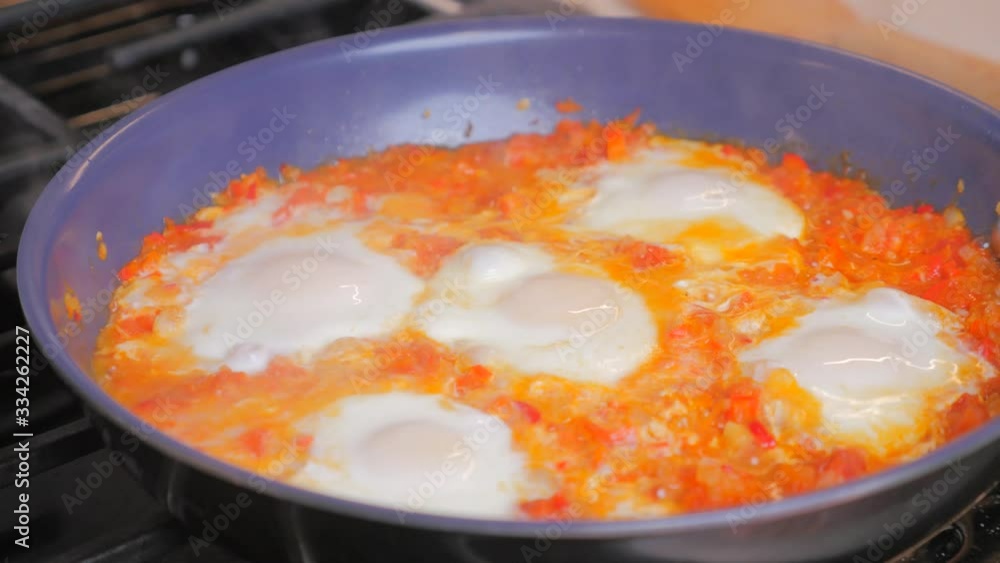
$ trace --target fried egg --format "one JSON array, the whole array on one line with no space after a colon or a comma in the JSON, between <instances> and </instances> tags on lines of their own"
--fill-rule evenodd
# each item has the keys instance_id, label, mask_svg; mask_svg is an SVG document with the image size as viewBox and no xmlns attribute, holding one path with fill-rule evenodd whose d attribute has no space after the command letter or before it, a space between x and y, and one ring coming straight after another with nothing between
<instances>
[{"instance_id":1,"label":"fried egg","mask_svg":"<svg viewBox=\"0 0 1000 563\"><path fill-rule=\"evenodd\" d=\"M322 231L306 236L276 238L225 264L213 275L197 287L185 309L184 340L198 357L250 373L263 370L275 355L307 356L344 337L379 337L390 333L398 328L423 288L423 282L391 258L368 249L356 236L359 226L349 224L340 228Z\"/></svg>"},{"instance_id":2,"label":"fried egg","mask_svg":"<svg viewBox=\"0 0 1000 563\"><path fill-rule=\"evenodd\" d=\"M452 402L438 396L399 392L385 394L353 396L342 399L306 424L314 437L306 465L292 478L292 482L304 487L346 498L391 507L404 512L424 512L473 517L512 517L516 515L521 488L529 483L522 455L513 450L511 431L502 420L466 405Z\"/></svg>"},{"instance_id":3,"label":"fried egg","mask_svg":"<svg viewBox=\"0 0 1000 563\"><path fill-rule=\"evenodd\" d=\"M925 428L924 417L929 404L947 405L964 389L963 368L980 363L979 359L962 349L953 335L959 325L952 314L938 306L895 289L877 288L857 297L832 299L820 303L813 311L798 319L796 326L742 353L739 360L753 366L755 376L763 378L775 367L790 371L799 386L817 400L821 408L822 432L831 438L868 446L878 452L905 446L921 439Z\"/></svg>"},{"instance_id":4,"label":"fried egg","mask_svg":"<svg viewBox=\"0 0 1000 563\"><path fill-rule=\"evenodd\" d=\"M295 229L314 230L327 226L332 229L343 220L343 214L336 209L328 207L308 207L299 211L284 225L289 232L278 231L273 228L272 217L288 200L288 194L296 189L296 184L288 184L282 192L263 195L248 203L229 209L224 213L217 207L202 208L192 217L199 221L204 215L212 219L211 233L221 238L213 244L197 244L183 250L167 253L158 267L159 281L141 277L122 289L122 304L133 309L163 305L164 298L151 299L148 291L162 281L176 286L179 290L178 301L183 301L189 297L190 287L204 280L204 273L212 269L222 256L228 256L249 246L253 247L284 236L294 236ZM334 204L349 199L351 191L341 186L330 190L325 199L327 204Z\"/></svg>"},{"instance_id":5,"label":"fried egg","mask_svg":"<svg viewBox=\"0 0 1000 563\"><path fill-rule=\"evenodd\" d=\"M546 373L574 380L611 385L634 370L650 356L657 342L657 327L641 296L603 277L560 271L552 258L537 246L511 243L483 243L466 246L446 261L429 285L429 295L418 309L417 324L432 338L462 350L481 363L512 366L523 373Z\"/></svg>"},{"instance_id":6,"label":"fried egg","mask_svg":"<svg viewBox=\"0 0 1000 563\"><path fill-rule=\"evenodd\" d=\"M752 163L744 169L719 165L695 166L690 163L696 145L678 143L674 146L645 151L629 161L603 163L582 178L576 188L594 190L594 195L573 220L575 226L593 231L630 236L658 243L677 242L687 245L690 252L704 261L720 260L722 249L738 247L748 242L778 237L798 238L803 232L805 220L800 209L773 189L758 182L751 175L758 167Z\"/></svg>"}]
</instances>

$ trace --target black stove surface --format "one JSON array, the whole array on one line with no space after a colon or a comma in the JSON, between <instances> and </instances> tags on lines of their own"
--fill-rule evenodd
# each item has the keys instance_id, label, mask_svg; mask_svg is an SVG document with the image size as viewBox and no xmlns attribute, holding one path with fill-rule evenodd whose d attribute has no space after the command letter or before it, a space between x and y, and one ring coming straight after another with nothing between
<instances>
[{"instance_id":1,"label":"black stove surface","mask_svg":"<svg viewBox=\"0 0 1000 563\"><path fill-rule=\"evenodd\" d=\"M114 563L235 563L245 561L216 544L193 548L189 533L173 520L162 505L147 495L111 458L73 396L49 368L39 350L31 349L30 424L26 429L16 425L14 356L17 327L26 327L18 305L14 274L18 236L37 193L74 150L118 119L160 95L207 74L250 59L318 39L354 32L375 21L379 26L400 25L433 17L532 12L543 13L552 6L531 0L466 4L450 0L143 0L132 2L100 0L42 0L16 3L0 1L0 25L8 40L0 46L0 295L0 345L9 367L0 369L0 555L5 563L22 561ZM913 550L906 563L1000 563L1000 489L986 496L973 510ZM30 431L30 550L15 545L20 489L13 486L18 477L19 445L13 433Z\"/></svg>"}]
</instances>

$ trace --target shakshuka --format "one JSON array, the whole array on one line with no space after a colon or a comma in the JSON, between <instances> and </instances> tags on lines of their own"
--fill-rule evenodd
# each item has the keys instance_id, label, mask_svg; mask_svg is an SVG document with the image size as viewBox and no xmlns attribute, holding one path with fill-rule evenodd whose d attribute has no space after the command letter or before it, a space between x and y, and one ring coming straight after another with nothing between
<instances>
[{"instance_id":1,"label":"shakshuka","mask_svg":"<svg viewBox=\"0 0 1000 563\"><path fill-rule=\"evenodd\" d=\"M814 170L792 153L775 164L761 150L669 138L633 117L605 124L564 119L551 134L519 134L506 140L448 148L408 145L303 170L285 165L276 179L262 169L233 181L210 205L145 237L139 255L125 265L94 358L94 376L109 394L160 430L210 455L259 474L327 494L403 510L496 519L588 518L615 519L662 516L782 498L834 485L912 460L989 420L1000 408L995 366L1000 352L1000 272L986 244L971 235L959 210L922 205L893 209L863 181Z\"/></svg>"}]
</instances>

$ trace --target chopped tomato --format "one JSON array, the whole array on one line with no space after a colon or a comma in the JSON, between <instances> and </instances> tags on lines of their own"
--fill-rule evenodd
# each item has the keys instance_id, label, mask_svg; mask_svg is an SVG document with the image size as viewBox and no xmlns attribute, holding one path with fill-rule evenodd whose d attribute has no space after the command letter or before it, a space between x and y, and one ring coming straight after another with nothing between
<instances>
[{"instance_id":1,"label":"chopped tomato","mask_svg":"<svg viewBox=\"0 0 1000 563\"><path fill-rule=\"evenodd\" d=\"M613 161L619 161L624 159L628 153L627 141L624 133L618 124L610 124L605 129L605 137L607 144L607 159Z\"/></svg>"},{"instance_id":2,"label":"chopped tomato","mask_svg":"<svg viewBox=\"0 0 1000 563\"><path fill-rule=\"evenodd\" d=\"M792 265L785 263L778 263L773 266L771 274L773 282L777 284L788 284L794 281L797 276L795 269Z\"/></svg>"},{"instance_id":3,"label":"chopped tomato","mask_svg":"<svg viewBox=\"0 0 1000 563\"><path fill-rule=\"evenodd\" d=\"M265 428L256 428L246 431L240 438L241 444L251 452L255 456L260 458L265 456L270 443L273 439L273 432Z\"/></svg>"},{"instance_id":4,"label":"chopped tomato","mask_svg":"<svg viewBox=\"0 0 1000 563\"><path fill-rule=\"evenodd\" d=\"M492 372L487 368L481 365L472 366L456 379L456 392L460 397L472 390L477 389L489 384L492 380L493 376Z\"/></svg>"},{"instance_id":5,"label":"chopped tomato","mask_svg":"<svg viewBox=\"0 0 1000 563\"><path fill-rule=\"evenodd\" d=\"M239 203L256 200L257 195L257 190L258 184L256 176L247 176L234 181L230 184L228 192L232 203Z\"/></svg>"},{"instance_id":6,"label":"chopped tomato","mask_svg":"<svg viewBox=\"0 0 1000 563\"><path fill-rule=\"evenodd\" d=\"M298 180L302 173L302 170L297 167L287 164L281 164L279 167L279 171L281 175L282 179L293 182Z\"/></svg>"},{"instance_id":7,"label":"chopped tomato","mask_svg":"<svg viewBox=\"0 0 1000 563\"><path fill-rule=\"evenodd\" d=\"M776 441L774 437L759 420L754 420L749 423L748 428L759 446L765 449L769 449L776 446Z\"/></svg>"},{"instance_id":8,"label":"chopped tomato","mask_svg":"<svg viewBox=\"0 0 1000 563\"><path fill-rule=\"evenodd\" d=\"M173 415L180 408L180 403L172 400L168 397L154 396L138 403L131 409L134 413L145 420L154 422L158 427L166 429L176 426L176 419Z\"/></svg>"},{"instance_id":9,"label":"chopped tomato","mask_svg":"<svg viewBox=\"0 0 1000 563\"><path fill-rule=\"evenodd\" d=\"M583 417L576 417L565 424L562 429L566 438L572 441L581 441L587 444L599 445L600 444L608 445L612 443L611 432L588 419Z\"/></svg>"},{"instance_id":10,"label":"chopped tomato","mask_svg":"<svg viewBox=\"0 0 1000 563\"><path fill-rule=\"evenodd\" d=\"M169 220L166 224L164 231L164 237L169 240L170 235L196 231L209 228L214 224L210 221L192 221L185 223L175 223Z\"/></svg>"},{"instance_id":11,"label":"chopped tomato","mask_svg":"<svg viewBox=\"0 0 1000 563\"><path fill-rule=\"evenodd\" d=\"M921 292L920 295L926 300L941 304L947 302L947 293L950 287L949 279L944 279L934 283Z\"/></svg>"},{"instance_id":12,"label":"chopped tomato","mask_svg":"<svg viewBox=\"0 0 1000 563\"><path fill-rule=\"evenodd\" d=\"M759 414L759 389L746 384L733 388L729 393L729 406L726 412L726 420L740 424L748 424L757 419Z\"/></svg>"},{"instance_id":13,"label":"chopped tomato","mask_svg":"<svg viewBox=\"0 0 1000 563\"><path fill-rule=\"evenodd\" d=\"M620 428L612 432L610 435L611 442L615 444L630 444L635 442L636 438L636 433L634 428L625 427L627 428Z\"/></svg>"},{"instance_id":14,"label":"chopped tomato","mask_svg":"<svg viewBox=\"0 0 1000 563\"><path fill-rule=\"evenodd\" d=\"M557 110L561 113L575 113L579 112L583 110L583 106L582 106L571 98L567 98L557 102L555 106Z\"/></svg>"},{"instance_id":15,"label":"chopped tomato","mask_svg":"<svg viewBox=\"0 0 1000 563\"><path fill-rule=\"evenodd\" d=\"M208 221L194 221L189 223L177 224L169 222L164 231L164 243L169 251L182 251L200 244L214 244L222 240L223 234L210 231L214 223Z\"/></svg>"},{"instance_id":16,"label":"chopped tomato","mask_svg":"<svg viewBox=\"0 0 1000 563\"><path fill-rule=\"evenodd\" d=\"M641 115L641 109L638 108L634 110L621 121L630 129L634 128L638 122Z\"/></svg>"},{"instance_id":17,"label":"chopped tomato","mask_svg":"<svg viewBox=\"0 0 1000 563\"><path fill-rule=\"evenodd\" d=\"M531 424L539 421L541 417L540 412L533 406L524 402L514 400L513 404L528 420Z\"/></svg>"},{"instance_id":18,"label":"chopped tomato","mask_svg":"<svg viewBox=\"0 0 1000 563\"><path fill-rule=\"evenodd\" d=\"M511 422L520 421L524 421L530 424L534 424L541 419L541 415L537 408L527 402L515 400L505 394L492 401L494 402L488 407L487 411L498 415Z\"/></svg>"},{"instance_id":19,"label":"chopped tomato","mask_svg":"<svg viewBox=\"0 0 1000 563\"><path fill-rule=\"evenodd\" d=\"M408 346L405 350L390 361L386 367L386 371L418 375L432 373L440 366L442 359L440 352L431 344L424 342L418 342Z\"/></svg>"},{"instance_id":20,"label":"chopped tomato","mask_svg":"<svg viewBox=\"0 0 1000 563\"><path fill-rule=\"evenodd\" d=\"M368 210L368 195L359 189L355 189L346 203L346 210L348 214L356 216L364 215Z\"/></svg>"},{"instance_id":21,"label":"chopped tomato","mask_svg":"<svg viewBox=\"0 0 1000 563\"><path fill-rule=\"evenodd\" d=\"M842 448L834 451L820 468L818 485L822 487L836 485L864 474L867 469L867 464L861 452L855 448Z\"/></svg>"},{"instance_id":22,"label":"chopped tomato","mask_svg":"<svg viewBox=\"0 0 1000 563\"><path fill-rule=\"evenodd\" d=\"M633 267L637 269L642 270L653 268L674 262L677 258L672 252L661 246L640 241L630 241L619 245L620 250L629 256Z\"/></svg>"},{"instance_id":23,"label":"chopped tomato","mask_svg":"<svg viewBox=\"0 0 1000 563\"><path fill-rule=\"evenodd\" d=\"M543 153L541 148L545 141L544 136L531 134L532 135L522 135L512 138L505 148L505 162L510 166L530 166L540 162Z\"/></svg>"},{"instance_id":24,"label":"chopped tomato","mask_svg":"<svg viewBox=\"0 0 1000 563\"><path fill-rule=\"evenodd\" d=\"M798 274L795 269L791 264L783 263L779 263L771 266L748 268L740 271L738 274L740 278L749 283L773 285L774 286L785 286L795 282L798 278Z\"/></svg>"},{"instance_id":25,"label":"chopped tomato","mask_svg":"<svg viewBox=\"0 0 1000 563\"><path fill-rule=\"evenodd\" d=\"M797 172L809 172L809 167L805 160L799 155L792 153L786 153L782 159L782 167Z\"/></svg>"},{"instance_id":26,"label":"chopped tomato","mask_svg":"<svg viewBox=\"0 0 1000 563\"><path fill-rule=\"evenodd\" d=\"M71 289L67 289L63 295L63 303L68 317L75 321L80 321L82 318L82 308L78 298Z\"/></svg>"},{"instance_id":27,"label":"chopped tomato","mask_svg":"<svg viewBox=\"0 0 1000 563\"><path fill-rule=\"evenodd\" d=\"M571 505L563 493L556 493L550 497L536 500L522 502L520 505L521 511L530 518L541 519L554 519L564 516Z\"/></svg>"},{"instance_id":28,"label":"chopped tomato","mask_svg":"<svg viewBox=\"0 0 1000 563\"><path fill-rule=\"evenodd\" d=\"M158 312L154 310L124 317L117 322L116 326L120 334L125 338L131 338L152 332L154 327Z\"/></svg>"},{"instance_id":29,"label":"chopped tomato","mask_svg":"<svg viewBox=\"0 0 1000 563\"><path fill-rule=\"evenodd\" d=\"M144 236L143 243L143 250L147 252L162 248L166 246L167 240L165 236L157 231ZM168 228L172 223L167 223Z\"/></svg>"},{"instance_id":30,"label":"chopped tomato","mask_svg":"<svg viewBox=\"0 0 1000 563\"><path fill-rule=\"evenodd\" d=\"M118 273L118 277L122 282L126 282L134 278L146 275L152 273L155 269L156 265L162 256L160 251L141 254L138 258L131 261L121 268Z\"/></svg>"},{"instance_id":31,"label":"chopped tomato","mask_svg":"<svg viewBox=\"0 0 1000 563\"><path fill-rule=\"evenodd\" d=\"M310 435L299 435L294 438L294 444L296 448L302 451L308 450L314 442L314 437Z\"/></svg>"},{"instance_id":32,"label":"chopped tomato","mask_svg":"<svg viewBox=\"0 0 1000 563\"><path fill-rule=\"evenodd\" d=\"M670 330L668 334L668 338L676 339L687 338L690 334L689 328L685 325L679 325Z\"/></svg>"},{"instance_id":33,"label":"chopped tomato","mask_svg":"<svg viewBox=\"0 0 1000 563\"><path fill-rule=\"evenodd\" d=\"M515 192L509 192L499 197L497 201L497 207L504 216L511 217L515 215L530 203L530 199L523 195Z\"/></svg>"},{"instance_id":34,"label":"chopped tomato","mask_svg":"<svg viewBox=\"0 0 1000 563\"><path fill-rule=\"evenodd\" d=\"M453 253L462 245L462 241L452 237L413 232L397 234L392 243L395 248L410 250L415 253L414 272L419 275L425 276L433 273L439 268L441 260Z\"/></svg>"},{"instance_id":35,"label":"chopped tomato","mask_svg":"<svg viewBox=\"0 0 1000 563\"><path fill-rule=\"evenodd\" d=\"M325 192L311 185L306 185L295 190L282 206L277 209L272 215L272 221L275 226L281 225L291 217L297 208L313 205L320 205L325 202L326 194Z\"/></svg>"},{"instance_id":36,"label":"chopped tomato","mask_svg":"<svg viewBox=\"0 0 1000 563\"><path fill-rule=\"evenodd\" d=\"M982 400L975 396L965 393L948 408L945 420L945 432L948 439L956 438L979 427L989 419L989 412Z\"/></svg>"}]
</instances>

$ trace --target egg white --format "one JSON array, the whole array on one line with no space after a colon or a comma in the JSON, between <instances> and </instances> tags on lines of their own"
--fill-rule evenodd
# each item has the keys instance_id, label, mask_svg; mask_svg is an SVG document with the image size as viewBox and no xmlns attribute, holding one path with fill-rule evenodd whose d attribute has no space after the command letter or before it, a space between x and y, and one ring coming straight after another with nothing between
<instances>
[{"instance_id":1,"label":"egg white","mask_svg":"<svg viewBox=\"0 0 1000 563\"><path fill-rule=\"evenodd\" d=\"M657 327L641 296L605 278L560 272L551 257L538 247L512 243L469 244L446 261L429 285L429 296L418 309L417 324L432 338L461 350L484 364L509 365L524 373L545 373L579 381L612 384L635 369L649 357L657 343Z\"/></svg>"},{"instance_id":2,"label":"egg white","mask_svg":"<svg viewBox=\"0 0 1000 563\"><path fill-rule=\"evenodd\" d=\"M750 239L736 244L782 236L792 238L800 238L806 221L800 209L773 189L757 182L742 170L720 166L694 167L683 163L697 145L678 143L671 146L648 150L627 161L602 163L583 176L574 189L594 190L594 195L570 223L575 227L663 243L672 242L686 243L691 253L707 262L721 258L718 241L682 237L689 228L709 220L739 225L750 231ZM725 241L723 246L734 246L733 241Z\"/></svg>"},{"instance_id":3,"label":"egg white","mask_svg":"<svg viewBox=\"0 0 1000 563\"><path fill-rule=\"evenodd\" d=\"M530 481L525 469L523 456L514 450L511 432L503 421L469 406L449 401L443 397L402 392L391 392L386 394L353 396L339 401L304 425L314 436L307 463L291 480L295 484L332 495L390 507L403 512L423 512L461 516L510 518L517 515L518 502Z\"/></svg>"},{"instance_id":4,"label":"egg white","mask_svg":"<svg viewBox=\"0 0 1000 563\"><path fill-rule=\"evenodd\" d=\"M877 288L858 296L835 298L819 303L812 312L799 318L796 326L740 354L740 360L751 367L752 373L763 378L774 368L785 368L791 372L800 387L809 392L820 404L824 435L832 439L866 446L878 452L907 447L923 438L919 423L929 404L947 405L966 389L959 370L971 363L983 364L979 358L961 348L955 335L960 325L951 313L938 306L895 289Z\"/></svg>"},{"instance_id":5,"label":"egg white","mask_svg":"<svg viewBox=\"0 0 1000 563\"><path fill-rule=\"evenodd\" d=\"M281 191L262 195L225 212L217 217L206 231L220 239L212 244L200 243L183 250L169 252L158 265L159 280L136 278L120 290L120 304L132 309L175 304L188 300L193 286L203 281L203 272L211 270L218 261L239 253L255 243L263 244L287 235L275 230L272 224L274 214L287 202L290 195L301 185L290 183L283 186ZM331 230L344 220L345 216L339 209L327 207L307 207L300 210L284 224L285 228L293 230L300 227L321 228L328 225ZM148 290L163 283L176 284L180 291L173 299L151 299ZM335 204L349 199L352 193L350 188L339 186L330 190L326 198L326 203Z\"/></svg>"},{"instance_id":6,"label":"egg white","mask_svg":"<svg viewBox=\"0 0 1000 563\"><path fill-rule=\"evenodd\" d=\"M399 328L423 287L422 282L390 257L368 249L355 235L361 226L357 224L346 225L305 236L276 238L225 264L216 273L192 290L191 300L185 307L183 340L199 358L250 373L264 369L272 357L279 355L296 355L303 359L341 338L383 337Z\"/></svg>"}]
</instances>

